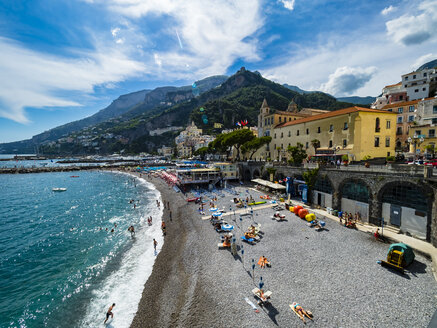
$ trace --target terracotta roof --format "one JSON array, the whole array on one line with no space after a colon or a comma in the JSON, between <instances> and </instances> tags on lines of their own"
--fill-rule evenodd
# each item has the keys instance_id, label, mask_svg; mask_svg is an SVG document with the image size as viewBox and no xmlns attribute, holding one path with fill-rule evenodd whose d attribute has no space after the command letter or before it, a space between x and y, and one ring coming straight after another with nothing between
<instances>
[{"instance_id":1,"label":"terracotta roof","mask_svg":"<svg viewBox=\"0 0 437 328\"><path fill-rule=\"evenodd\" d=\"M386 105L381 109L383 110L387 109L400 107L407 106L411 105L416 104L421 101L423 100L421 99L416 99L418 100L414 100L405 102L398 102L391 104ZM430 97L428 98L423 99L426 100L434 99L434 97Z\"/></svg>"},{"instance_id":2,"label":"terracotta roof","mask_svg":"<svg viewBox=\"0 0 437 328\"><path fill-rule=\"evenodd\" d=\"M385 86L384 88L388 88L400 85L402 85L402 82L398 82L400 83Z\"/></svg>"},{"instance_id":3,"label":"terracotta roof","mask_svg":"<svg viewBox=\"0 0 437 328\"><path fill-rule=\"evenodd\" d=\"M373 109L354 106L355 107L351 107L343 109L333 111L326 113L321 114L308 117L297 120L284 123L278 125L275 127L284 127L297 124L309 122L327 118L338 116L351 113L358 112L384 113L385 114L389 113L396 114L396 113Z\"/></svg>"}]
</instances>

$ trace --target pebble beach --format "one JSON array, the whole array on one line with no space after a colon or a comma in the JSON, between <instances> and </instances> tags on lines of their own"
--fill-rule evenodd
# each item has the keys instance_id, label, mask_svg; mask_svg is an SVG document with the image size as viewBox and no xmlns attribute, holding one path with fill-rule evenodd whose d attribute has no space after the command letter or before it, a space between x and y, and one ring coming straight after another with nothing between
<instances>
[{"instance_id":1,"label":"pebble beach","mask_svg":"<svg viewBox=\"0 0 437 328\"><path fill-rule=\"evenodd\" d=\"M163 218L168 226L164 244L153 267L153 271L145 286L138 310L131 327L135 328L146 327L297 327L305 325L290 309L289 304L296 301L314 314L313 321L307 320L306 326L323 327L427 327L437 305L437 286L431 271L431 262L419 253L405 275L398 274L377 264L377 260L385 259L389 244L376 242L371 234L345 228L334 221L326 218L326 230L318 231L308 227L307 223L288 211L281 211L285 216L286 221L278 222L271 218L275 211L270 208L254 209L253 215L229 215L229 206L236 207L230 202L236 196L222 191L224 197L218 196L217 206L228 211L223 219L235 227L233 232L237 239L238 255L234 257L228 249L217 249L220 237L208 220L203 220L197 205L186 201L192 194L177 193L159 178L147 178L160 190L163 201L170 202L171 221L169 217L169 209L165 209ZM256 245L242 244L240 237L252 223L261 224L262 238ZM264 290L272 291L271 303L261 308L253 297L252 289L258 286L261 276L264 283ZM244 200L249 194L257 201L263 194L248 186L238 186L234 188ZM267 256L273 267L262 269L257 266L252 270L252 258L256 264L260 256ZM254 303L258 309L257 314L244 298Z\"/></svg>"}]
</instances>

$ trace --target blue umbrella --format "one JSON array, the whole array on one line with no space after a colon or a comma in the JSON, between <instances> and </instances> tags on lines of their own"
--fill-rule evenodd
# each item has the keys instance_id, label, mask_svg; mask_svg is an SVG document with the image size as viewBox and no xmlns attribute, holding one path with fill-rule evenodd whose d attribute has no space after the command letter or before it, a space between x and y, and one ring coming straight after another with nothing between
<instances>
[{"instance_id":1,"label":"blue umbrella","mask_svg":"<svg viewBox=\"0 0 437 328\"><path fill-rule=\"evenodd\" d=\"M227 231L232 231L234 228L234 226L229 224L223 224L222 226L222 230Z\"/></svg>"},{"instance_id":2,"label":"blue umbrella","mask_svg":"<svg viewBox=\"0 0 437 328\"><path fill-rule=\"evenodd\" d=\"M218 208L211 208L208 210L213 212L218 210Z\"/></svg>"},{"instance_id":3,"label":"blue umbrella","mask_svg":"<svg viewBox=\"0 0 437 328\"><path fill-rule=\"evenodd\" d=\"M220 212L216 212L211 215L215 217L219 217L223 214Z\"/></svg>"}]
</instances>

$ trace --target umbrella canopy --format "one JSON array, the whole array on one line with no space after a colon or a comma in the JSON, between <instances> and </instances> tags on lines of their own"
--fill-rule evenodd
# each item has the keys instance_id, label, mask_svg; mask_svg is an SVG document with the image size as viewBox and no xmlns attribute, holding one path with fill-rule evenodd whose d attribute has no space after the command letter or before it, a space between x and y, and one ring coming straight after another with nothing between
<instances>
[{"instance_id":1,"label":"umbrella canopy","mask_svg":"<svg viewBox=\"0 0 437 328\"><path fill-rule=\"evenodd\" d=\"M234 228L234 226L229 224L226 224L222 225L222 230L227 231L232 231Z\"/></svg>"},{"instance_id":2,"label":"umbrella canopy","mask_svg":"<svg viewBox=\"0 0 437 328\"><path fill-rule=\"evenodd\" d=\"M220 212L216 212L211 215L215 217L219 217L223 214Z\"/></svg>"},{"instance_id":3,"label":"umbrella canopy","mask_svg":"<svg viewBox=\"0 0 437 328\"><path fill-rule=\"evenodd\" d=\"M209 211L214 212L218 210L218 208L210 208Z\"/></svg>"}]
</instances>

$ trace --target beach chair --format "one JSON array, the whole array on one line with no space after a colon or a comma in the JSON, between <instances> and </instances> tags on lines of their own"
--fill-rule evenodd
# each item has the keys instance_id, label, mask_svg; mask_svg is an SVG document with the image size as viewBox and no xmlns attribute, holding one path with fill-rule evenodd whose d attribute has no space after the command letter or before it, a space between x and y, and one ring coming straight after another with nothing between
<instances>
[{"instance_id":1,"label":"beach chair","mask_svg":"<svg viewBox=\"0 0 437 328\"><path fill-rule=\"evenodd\" d=\"M270 299L272 295L272 293L271 291L267 291L263 293L263 296L261 296L261 292L259 288L254 288L252 291L252 292L257 300L258 300L258 305L262 306L270 302Z\"/></svg>"},{"instance_id":2,"label":"beach chair","mask_svg":"<svg viewBox=\"0 0 437 328\"><path fill-rule=\"evenodd\" d=\"M231 243L226 244L222 242L223 243L218 243L218 247L219 249L222 248L231 248Z\"/></svg>"},{"instance_id":3,"label":"beach chair","mask_svg":"<svg viewBox=\"0 0 437 328\"><path fill-rule=\"evenodd\" d=\"M250 244L253 245L255 244L255 239L253 238L247 238L244 236L242 236L241 239L242 241Z\"/></svg>"}]
</instances>

